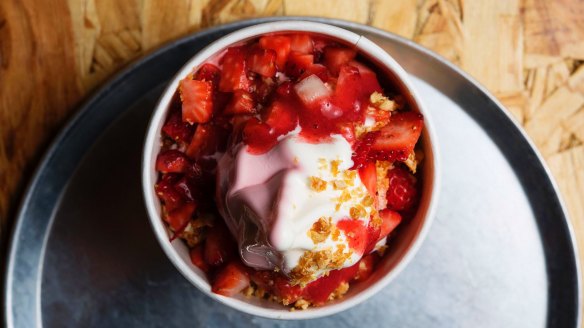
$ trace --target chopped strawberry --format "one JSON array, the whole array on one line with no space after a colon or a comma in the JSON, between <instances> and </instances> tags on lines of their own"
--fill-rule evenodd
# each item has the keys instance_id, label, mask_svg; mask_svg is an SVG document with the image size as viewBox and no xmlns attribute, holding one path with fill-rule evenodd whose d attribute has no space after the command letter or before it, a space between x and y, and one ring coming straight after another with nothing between
<instances>
[{"instance_id":1,"label":"chopped strawberry","mask_svg":"<svg viewBox=\"0 0 584 328\"><path fill-rule=\"evenodd\" d=\"M387 193L387 204L388 208L398 211L407 210L411 208L416 201L417 196L416 179L409 171L401 167L395 167L388 172L389 186Z\"/></svg>"},{"instance_id":2,"label":"chopped strawberry","mask_svg":"<svg viewBox=\"0 0 584 328\"><path fill-rule=\"evenodd\" d=\"M276 100L268 108L265 113L265 123L273 129L276 136L282 135L287 133L295 128L297 124L298 118L297 111L289 104L285 102Z\"/></svg>"},{"instance_id":3,"label":"chopped strawberry","mask_svg":"<svg viewBox=\"0 0 584 328\"><path fill-rule=\"evenodd\" d=\"M286 74L293 78L297 78L303 75L313 64L313 54L305 54L297 52L290 52L288 60L286 64Z\"/></svg>"},{"instance_id":4,"label":"chopped strawberry","mask_svg":"<svg viewBox=\"0 0 584 328\"><path fill-rule=\"evenodd\" d=\"M311 75L315 75L319 77L322 81L326 82L329 81L329 76L327 68L324 65L320 64L311 64L299 78L299 80L301 80Z\"/></svg>"},{"instance_id":5,"label":"chopped strawberry","mask_svg":"<svg viewBox=\"0 0 584 328\"><path fill-rule=\"evenodd\" d=\"M197 80L204 81L208 81L212 82L213 88L217 88L219 81L221 73L220 69L216 66L212 64L208 63L204 63L199 69L194 76L194 79Z\"/></svg>"},{"instance_id":6,"label":"chopped strawberry","mask_svg":"<svg viewBox=\"0 0 584 328\"><path fill-rule=\"evenodd\" d=\"M189 161L185 154L177 150L167 150L158 154L156 161L156 170L163 173L179 173L184 172L186 168L189 163Z\"/></svg>"},{"instance_id":7,"label":"chopped strawberry","mask_svg":"<svg viewBox=\"0 0 584 328\"><path fill-rule=\"evenodd\" d=\"M250 282L249 274L241 263L235 261L229 263L218 272L212 285L212 292L225 296L234 296L249 286Z\"/></svg>"},{"instance_id":8,"label":"chopped strawberry","mask_svg":"<svg viewBox=\"0 0 584 328\"><path fill-rule=\"evenodd\" d=\"M191 139L194 131L194 127L191 124L183 122L181 117L181 113L177 111L173 111L169 116L166 122L162 128L162 132L174 140L179 143L188 143Z\"/></svg>"},{"instance_id":9,"label":"chopped strawberry","mask_svg":"<svg viewBox=\"0 0 584 328\"><path fill-rule=\"evenodd\" d=\"M203 123L207 122L211 119L213 111L213 91L212 82L208 81L201 81L186 79L180 81L179 87L182 103L182 120L191 124L198 123Z\"/></svg>"},{"instance_id":10,"label":"chopped strawberry","mask_svg":"<svg viewBox=\"0 0 584 328\"><path fill-rule=\"evenodd\" d=\"M325 303L329 298L329 297L342 283L350 281L357 273L358 269L358 264L353 265L353 266L339 270L331 270L328 275L320 278L310 283L305 287L304 292L307 299L318 305Z\"/></svg>"},{"instance_id":11,"label":"chopped strawberry","mask_svg":"<svg viewBox=\"0 0 584 328\"><path fill-rule=\"evenodd\" d=\"M275 295L281 298L284 304L291 304L295 302L302 296L303 292L303 288L298 285L292 286L287 278L283 275L277 274L273 280L274 286L273 285Z\"/></svg>"},{"instance_id":12,"label":"chopped strawberry","mask_svg":"<svg viewBox=\"0 0 584 328\"><path fill-rule=\"evenodd\" d=\"M265 77L271 77L275 76L277 70L276 67L276 53L273 49L252 48L249 53L246 60L247 68L251 71L261 75Z\"/></svg>"},{"instance_id":13,"label":"chopped strawberry","mask_svg":"<svg viewBox=\"0 0 584 328\"><path fill-rule=\"evenodd\" d=\"M381 211L380 210L379 214L382 220L381 230L380 235L380 239L385 237L389 235L401 222L402 218L400 214L390 209L385 209Z\"/></svg>"},{"instance_id":14,"label":"chopped strawberry","mask_svg":"<svg viewBox=\"0 0 584 328\"><path fill-rule=\"evenodd\" d=\"M246 61L244 52L245 50L241 47L231 47L226 52L221 61L222 64L221 77L219 84L219 90L225 92L231 92L239 89L248 91L251 83L247 77L246 72Z\"/></svg>"},{"instance_id":15,"label":"chopped strawberry","mask_svg":"<svg viewBox=\"0 0 584 328\"><path fill-rule=\"evenodd\" d=\"M408 156L413 150L417 141L420 136L423 125L423 118L421 114L413 112L402 112L404 113L393 114L391 118L390 123L383 127L380 131L372 132L375 136L374 141L370 147L374 157L380 160L396 160L401 161L406 160Z\"/></svg>"},{"instance_id":16,"label":"chopped strawberry","mask_svg":"<svg viewBox=\"0 0 584 328\"><path fill-rule=\"evenodd\" d=\"M352 159L354 163L352 169L358 169L362 167L371 161L376 159L374 157L370 160L369 158L371 146L374 141L375 141L376 133L368 133L363 136L355 143L354 148L355 150L353 154Z\"/></svg>"},{"instance_id":17,"label":"chopped strawberry","mask_svg":"<svg viewBox=\"0 0 584 328\"><path fill-rule=\"evenodd\" d=\"M194 200L193 193L186 176L182 176L174 185L174 189L178 192L180 193L182 198L192 202Z\"/></svg>"},{"instance_id":18,"label":"chopped strawberry","mask_svg":"<svg viewBox=\"0 0 584 328\"><path fill-rule=\"evenodd\" d=\"M276 60L276 64L281 71L285 66L290 50L291 45L291 41L289 37L281 35L273 35L271 36L267 36L261 37L259 41L259 45L264 49L270 49L275 51L277 55Z\"/></svg>"},{"instance_id":19,"label":"chopped strawberry","mask_svg":"<svg viewBox=\"0 0 584 328\"><path fill-rule=\"evenodd\" d=\"M349 123L344 123L346 124L340 124L338 128L339 133L352 145L356 142L355 130L353 124Z\"/></svg>"},{"instance_id":20,"label":"chopped strawberry","mask_svg":"<svg viewBox=\"0 0 584 328\"><path fill-rule=\"evenodd\" d=\"M208 155L214 153L215 149L216 142L215 137L215 129L213 125L209 124L199 124L196 129L195 133L189 145L186 150L186 155L190 158L194 159L204 155Z\"/></svg>"},{"instance_id":21,"label":"chopped strawberry","mask_svg":"<svg viewBox=\"0 0 584 328\"><path fill-rule=\"evenodd\" d=\"M262 288L267 291L271 291L275 284L275 276L278 274L272 271L263 270L259 270L255 271L255 270L251 272L250 277L251 281L253 281L258 287Z\"/></svg>"},{"instance_id":22,"label":"chopped strawberry","mask_svg":"<svg viewBox=\"0 0 584 328\"><path fill-rule=\"evenodd\" d=\"M377 253L369 254L364 256L358 263L358 269L357 273L353 279L356 281L364 281L368 279L371 275L379 259Z\"/></svg>"},{"instance_id":23,"label":"chopped strawberry","mask_svg":"<svg viewBox=\"0 0 584 328\"><path fill-rule=\"evenodd\" d=\"M207 263L212 266L219 266L236 257L236 253L237 247L229 231L223 222L215 222L215 224L209 231L205 243L205 249L204 258Z\"/></svg>"},{"instance_id":24,"label":"chopped strawberry","mask_svg":"<svg viewBox=\"0 0 584 328\"><path fill-rule=\"evenodd\" d=\"M231 102L227 106L224 111L224 115L241 115L239 114L247 115L251 115L255 114L256 110L256 103L253 97L249 92L242 90L236 90L233 95Z\"/></svg>"},{"instance_id":25,"label":"chopped strawberry","mask_svg":"<svg viewBox=\"0 0 584 328\"><path fill-rule=\"evenodd\" d=\"M269 125L265 123L260 122L257 118L252 118L247 121L243 130L243 141L248 147L249 153L257 154L261 154L269 151L272 147L276 145L277 141L277 137L275 133Z\"/></svg>"},{"instance_id":26,"label":"chopped strawberry","mask_svg":"<svg viewBox=\"0 0 584 328\"><path fill-rule=\"evenodd\" d=\"M257 102L261 104L264 104L269 101L270 97L275 89L278 87L277 82L275 78L267 78L264 77L260 78L256 78L254 81L254 87L255 92L252 94Z\"/></svg>"},{"instance_id":27,"label":"chopped strawberry","mask_svg":"<svg viewBox=\"0 0 584 328\"><path fill-rule=\"evenodd\" d=\"M360 83L361 77L357 68L347 65L341 67L334 93L333 102L347 112L358 111L359 102L362 98L362 94L360 90Z\"/></svg>"},{"instance_id":28,"label":"chopped strawberry","mask_svg":"<svg viewBox=\"0 0 584 328\"><path fill-rule=\"evenodd\" d=\"M190 256L191 262L196 266L202 271L206 273L210 269L209 265L205 262L204 257L204 249L202 244L199 244L190 250L189 254Z\"/></svg>"},{"instance_id":29,"label":"chopped strawberry","mask_svg":"<svg viewBox=\"0 0 584 328\"><path fill-rule=\"evenodd\" d=\"M361 77L360 84L361 93L366 96L370 96L374 91L381 92L382 89L380 85L375 72L367 67L363 64L354 60L350 62L349 61L349 65L356 67L359 71Z\"/></svg>"},{"instance_id":30,"label":"chopped strawberry","mask_svg":"<svg viewBox=\"0 0 584 328\"><path fill-rule=\"evenodd\" d=\"M175 235L180 233L186 227L195 211L196 207L196 203L187 203L183 205L167 213L167 214L164 218L166 221L175 232Z\"/></svg>"},{"instance_id":31,"label":"chopped strawberry","mask_svg":"<svg viewBox=\"0 0 584 328\"><path fill-rule=\"evenodd\" d=\"M350 218L346 218L348 219L343 219L337 222L337 228L344 232L349 244L349 247L357 254L363 254L367 245L368 241L368 236L367 229L364 225L362 221Z\"/></svg>"},{"instance_id":32,"label":"chopped strawberry","mask_svg":"<svg viewBox=\"0 0 584 328\"><path fill-rule=\"evenodd\" d=\"M185 200L179 191L176 190L174 186L180 176L179 174L169 173L163 175L159 182L155 186L155 192L159 198L164 204L166 211L171 211L177 208L184 203Z\"/></svg>"},{"instance_id":33,"label":"chopped strawberry","mask_svg":"<svg viewBox=\"0 0 584 328\"><path fill-rule=\"evenodd\" d=\"M376 166L374 162L368 162L359 169L359 175L362 182L365 186L369 192L372 197L376 197L377 189L377 183Z\"/></svg>"},{"instance_id":34,"label":"chopped strawberry","mask_svg":"<svg viewBox=\"0 0 584 328\"><path fill-rule=\"evenodd\" d=\"M290 36L291 43L290 46L290 50L293 51L305 54L312 54L314 48L312 39L309 34L301 33L295 33Z\"/></svg>"},{"instance_id":35,"label":"chopped strawberry","mask_svg":"<svg viewBox=\"0 0 584 328\"><path fill-rule=\"evenodd\" d=\"M326 67L330 70L333 75L338 75L341 67L343 65L354 59L356 55L356 51L357 50L343 47L326 47L324 50L324 62Z\"/></svg>"}]
</instances>

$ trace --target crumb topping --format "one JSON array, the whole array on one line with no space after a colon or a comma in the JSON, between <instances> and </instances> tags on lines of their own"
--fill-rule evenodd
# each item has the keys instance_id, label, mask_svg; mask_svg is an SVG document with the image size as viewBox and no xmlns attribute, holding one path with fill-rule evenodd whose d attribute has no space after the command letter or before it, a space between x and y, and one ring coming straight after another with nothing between
<instances>
[{"instance_id":1,"label":"crumb topping","mask_svg":"<svg viewBox=\"0 0 584 328\"><path fill-rule=\"evenodd\" d=\"M333 228L332 221L331 217L326 218L321 216L318 221L314 223L308 233L309 236L315 244L317 244L325 241L331 233Z\"/></svg>"},{"instance_id":2,"label":"crumb topping","mask_svg":"<svg viewBox=\"0 0 584 328\"><path fill-rule=\"evenodd\" d=\"M382 94L378 92L373 92L370 96L370 100L371 104L375 106L377 108L386 111L393 111L397 109L398 107L397 103L394 101L389 99Z\"/></svg>"},{"instance_id":3,"label":"crumb topping","mask_svg":"<svg viewBox=\"0 0 584 328\"><path fill-rule=\"evenodd\" d=\"M309 177L309 183L310 187L313 191L320 192L326 190L327 184L328 183L324 180L320 178L314 176L310 176L312 177Z\"/></svg>"}]
</instances>

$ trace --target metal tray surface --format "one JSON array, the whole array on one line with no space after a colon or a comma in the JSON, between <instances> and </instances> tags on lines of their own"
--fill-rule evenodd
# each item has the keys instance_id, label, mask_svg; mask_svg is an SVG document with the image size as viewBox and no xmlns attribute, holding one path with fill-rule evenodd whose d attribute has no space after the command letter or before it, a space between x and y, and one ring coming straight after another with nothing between
<instances>
[{"instance_id":1,"label":"metal tray surface","mask_svg":"<svg viewBox=\"0 0 584 328\"><path fill-rule=\"evenodd\" d=\"M43 160L23 201L12 237L4 280L4 320L7 327L126 327L131 326L154 327L202 326L209 327L479 327L580 327L580 293L579 268L568 218L549 173L531 143L498 102L468 76L436 55L409 41L367 26L342 21L314 18L310 19L340 26L364 35L386 49L409 73L433 117L442 155L442 188L437 215L426 240L415 259L388 287L371 299L350 310L330 317L304 321L281 321L264 319L240 313L208 298L184 279L165 257L157 243L149 225L140 190L140 156L147 122L164 85L189 58L210 42L225 34L246 26L283 18L270 18L240 22L209 29L177 41L136 62L104 87L85 104L57 138Z\"/></svg>"}]
</instances>

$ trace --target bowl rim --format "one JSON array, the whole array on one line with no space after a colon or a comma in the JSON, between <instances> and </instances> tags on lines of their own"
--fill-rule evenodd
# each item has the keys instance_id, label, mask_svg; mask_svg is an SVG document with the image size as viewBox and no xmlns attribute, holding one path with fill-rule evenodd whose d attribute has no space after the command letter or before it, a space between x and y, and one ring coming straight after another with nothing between
<instances>
[{"instance_id":1,"label":"bowl rim","mask_svg":"<svg viewBox=\"0 0 584 328\"><path fill-rule=\"evenodd\" d=\"M384 50L365 37L348 30L328 24L299 20L288 20L263 23L243 28L226 35L212 42L189 59L168 83L157 103L148 125L143 149L142 166L142 189L149 220L159 244L170 261L188 281L209 297L241 312L273 319L298 320L319 318L343 311L359 304L373 296L390 283L413 259L426 237L435 215L440 189L440 155L438 151L438 144L431 117L404 69ZM154 153L158 151L156 144L159 139L161 125L167 113L168 106L178 86L179 81L210 57L218 53L233 44L262 35L287 31L292 32L308 32L320 34L352 44L361 52L366 54L391 71L410 94L420 113L424 114L425 122L424 128L428 141L427 146L433 156L431 180L425 183L431 183L427 209L418 232L411 243L397 263L387 274L355 295L347 299L320 307L312 308L302 311L294 311L271 309L247 303L236 298L222 296L212 292L209 283L198 275L179 256L169 240L167 231L156 205L157 198L153 187L155 183L153 164Z\"/></svg>"}]
</instances>

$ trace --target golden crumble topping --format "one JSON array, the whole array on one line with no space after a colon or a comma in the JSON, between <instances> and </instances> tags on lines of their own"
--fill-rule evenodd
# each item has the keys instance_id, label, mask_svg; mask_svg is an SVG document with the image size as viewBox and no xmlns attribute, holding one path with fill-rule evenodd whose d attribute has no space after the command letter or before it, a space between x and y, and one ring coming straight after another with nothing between
<instances>
[{"instance_id":1,"label":"golden crumble topping","mask_svg":"<svg viewBox=\"0 0 584 328\"><path fill-rule=\"evenodd\" d=\"M377 188L377 194L378 208L382 209L387 207L387 201L386 194L389 187L388 171L393 167L393 163L386 161L377 161L376 164Z\"/></svg>"},{"instance_id":2,"label":"golden crumble topping","mask_svg":"<svg viewBox=\"0 0 584 328\"><path fill-rule=\"evenodd\" d=\"M330 162L331 166L331 173L336 177L338 175L339 171L339 166L341 162L340 160L334 160Z\"/></svg>"},{"instance_id":3,"label":"golden crumble topping","mask_svg":"<svg viewBox=\"0 0 584 328\"><path fill-rule=\"evenodd\" d=\"M322 191L326 190L327 184L328 183L324 180L314 176L310 176L309 179L310 188L315 191L318 192L322 192Z\"/></svg>"},{"instance_id":4,"label":"golden crumble topping","mask_svg":"<svg viewBox=\"0 0 584 328\"><path fill-rule=\"evenodd\" d=\"M398 107L397 103L394 101L389 99L382 94L378 92L373 92L370 96L370 100L371 104L375 106L377 108L386 111L393 111L397 109Z\"/></svg>"},{"instance_id":5,"label":"golden crumble topping","mask_svg":"<svg viewBox=\"0 0 584 328\"><path fill-rule=\"evenodd\" d=\"M332 217L324 218L326 217L321 217L318 221L314 223L308 233L309 236L315 244L323 242L327 239L331 232L333 227L332 222Z\"/></svg>"},{"instance_id":6,"label":"golden crumble topping","mask_svg":"<svg viewBox=\"0 0 584 328\"><path fill-rule=\"evenodd\" d=\"M366 216L367 215L367 211L366 210L362 205L358 204L350 208L350 214L351 218L356 219L358 219Z\"/></svg>"}]
</instances>

